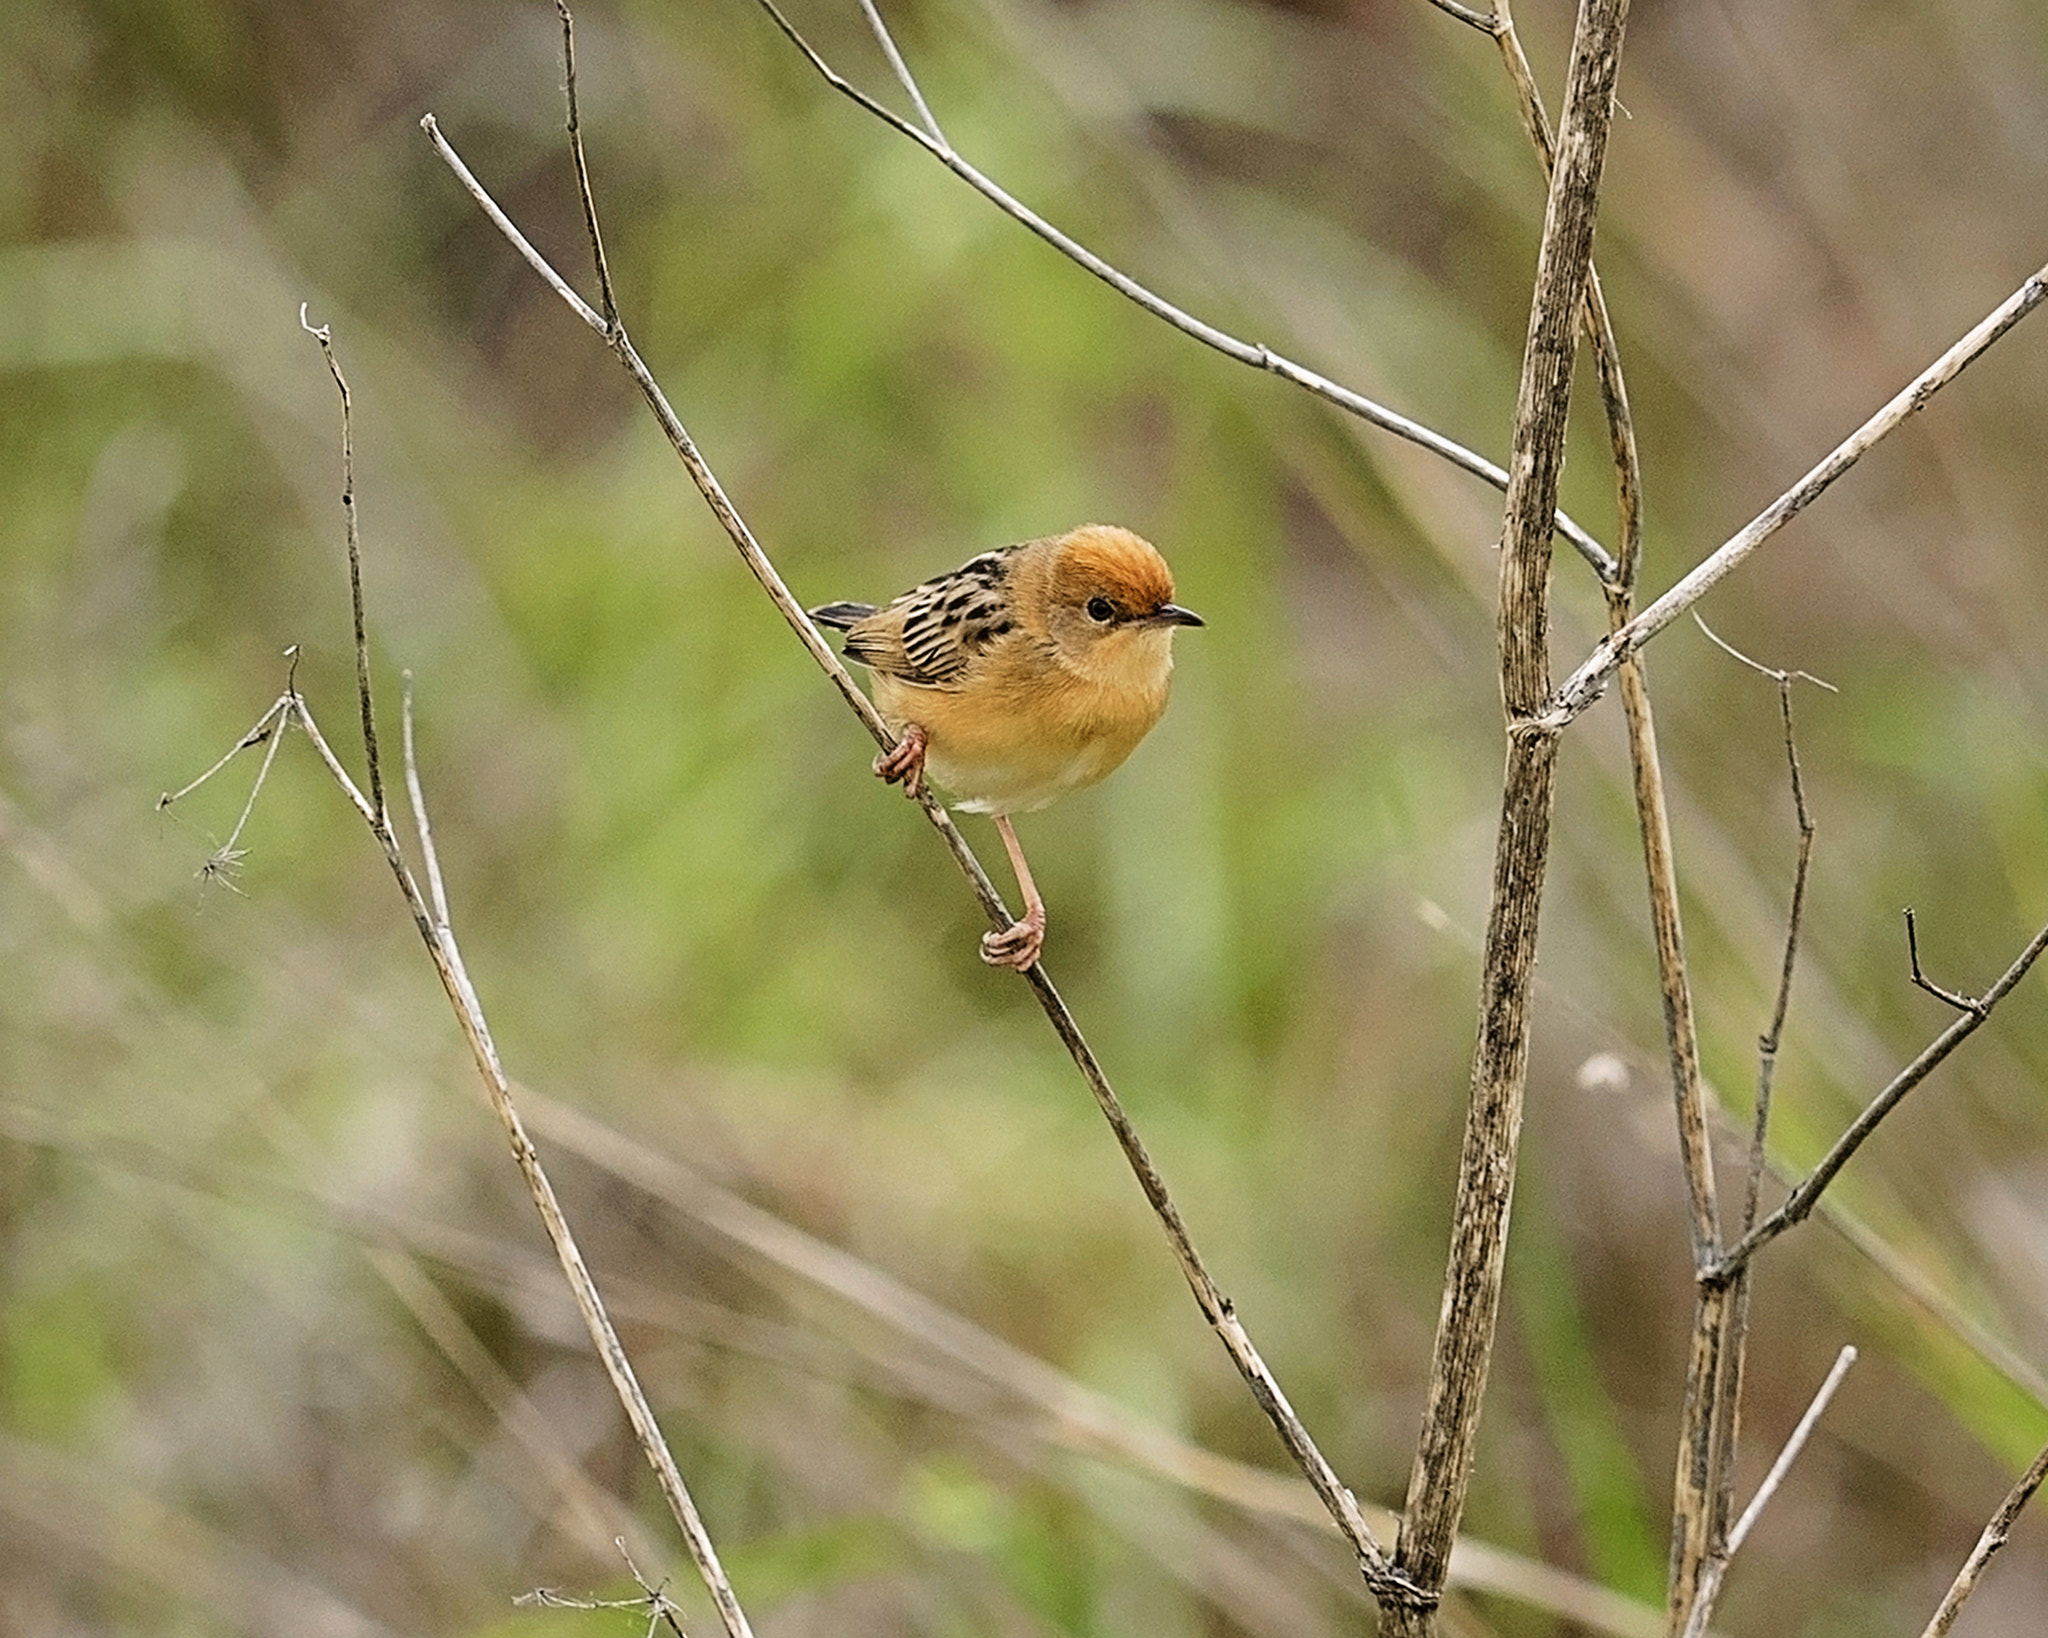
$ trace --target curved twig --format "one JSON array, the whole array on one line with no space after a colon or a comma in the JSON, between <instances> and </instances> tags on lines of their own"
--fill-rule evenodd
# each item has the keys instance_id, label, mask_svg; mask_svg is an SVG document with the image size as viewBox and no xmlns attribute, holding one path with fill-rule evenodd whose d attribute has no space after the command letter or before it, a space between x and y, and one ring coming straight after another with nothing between
<instances>
[{"instance_id":1,"label":"curved twig","mask_svg":"<svg viewBox=\"0 0 2048 1638\"><path fill-rule=\"evenodd\" d=\"M772 0L758 0L770 18L828 84L940 162L948 170L1062 254L1154 316L1234 361L1282 378L1358 418L1417 445L1505 492L1509 483L1509 473L1472 450L1260 344L1246 342L1190 314L1127 275L1061 231L963 158L940 136L919 128L846 79L815 49ZM1554 525L1605 582L1615 575L1615 558L1581 526L1559 510ZM899 53L889 53L900 77L916 91ZM871 13L873 25L886 36L878 17Z\"/></svg>"},{"instance_id":2,"label":"curved twig","mask_svg":"<svg viewBox=\"0 0 2048 1638\"><path fill-rule=\"evenodd\" d=\"M1965 1040L1988 1020L1991 1010L2019 984L2048 946L2048 924L2042 926L2000 977L1978 999L1977 1009L1962 1013L1878 1093L1789 1197L1727 1252L1719 1265L1702 1276L1712 1284L1726 1281L1770 1241L1811 1214L1826 1188L1887 1115Z\"/></svg>"}]
</instances>

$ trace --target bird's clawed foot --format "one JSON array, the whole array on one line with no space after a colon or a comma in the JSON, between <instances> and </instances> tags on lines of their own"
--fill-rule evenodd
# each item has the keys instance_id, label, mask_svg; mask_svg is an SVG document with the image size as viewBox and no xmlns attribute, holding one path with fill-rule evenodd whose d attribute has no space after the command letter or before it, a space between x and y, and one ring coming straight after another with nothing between
<instances>
[{"instance_id":1,"label":"bird's clawed foot","mask_svg":"<svg viewBox=\"0 0 2048 1638\"><path fill-rule=\"evenodd\" d=\"M1045 935L1046 919L1043 905L1037 905L1028 911L1024 918L1013 923L1003 932L984 934L981 943L981 957L987 964L1023 972L1038 963Z\"/></svg>"},{"instance_id":2,"label":"bird's clawed foot","mask_svg":"<svg viewBox=\"0 0 2048 1638\"><path fill-rule=\"evenodd\" d=\"M928 738L926 730L920 724L910 723L903 731L896 745L876 758L873 764L873 772L887 783L903 783L906 794L914 799L924 791L924 767Z\"/></svg>"}]
</instances>

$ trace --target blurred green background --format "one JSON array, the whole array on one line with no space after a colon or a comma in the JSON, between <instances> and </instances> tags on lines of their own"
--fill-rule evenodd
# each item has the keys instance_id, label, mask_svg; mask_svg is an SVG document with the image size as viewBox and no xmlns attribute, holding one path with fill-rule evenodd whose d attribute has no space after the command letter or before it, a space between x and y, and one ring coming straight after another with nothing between
<instances>
[{"instance_id":1,"label":"blurred green background","mask_svg":"<svg viewBox=\"0 0 2048 1638\"><path fill-rule=\"evenodd\" d=\"M277 697L288 644L325 732L358 765L334 392L297 309L330 326L352 385L368 599L389 739L401 667L417 676L420 756L464 950L562 1191L751 1615L769 1633L1328 1634L1372 1625L1333 1538L1266 1509L1246 1469L1190 1486L1147 1429L1268 1471L1284 1459L1200 1320L1097 1115L1022 985L975 960L976 907L920 819L867 775L870 747L746 575L609 357L482 220L420 134L426 111L556 265L588 289L550 7L365 0L15 0L0 21L0 1627L25 1633L632 1632L635 1616L514 1610L527 1589L628 1593L613 1535L709 1629L383 864L304 742L284 745L231 891L194 875L235 824L255 760L157 815ZM1491 609L1498 499L1482 486L1176 336L1038 243L819 81L749 0L623 0L579 15L585 128L626 321L734 499L802 598L883 597L987 546L1101 518L1155 538L1209 628L1185 635L1168 719L1113 782L1020 826L1053 912L1048 958L1263 1351L1349 1484L1397 1504L1421 1404L1460 1125L1501 751ZM961 151L1089 245L1191 309L1503 457L1543 192L1491 43L1417 0L920 0L888 11ZM1738 527L2048 256L2048 21L2025 2L1636 4L1598 251L1630 374L1647 473L1651 594ZM2048 329L2023 326L1704 605L1725 638L1836 686L1797 697L1817 859L1778 1101L1777 1151L1804 1163L1949 1016L1906 981L1902 905L1940 982L1983 988L2048 912ZM1864 1359L1730 1578L1725 1630L1822 1635L1914 1630L2048 1426L2048 991L2036 975L1852 1164L1837 1204L1760 1265L1744 1493L1845 1341ZM1617 704L1575 728L1564 761L1511 1280L1469 1522L1480 1539L1656 1601L1691 1287ZM1739 1122L1777 967L1795 838L1774 689L1682 625L1651 650L1708 1073ZM2048 1603L2048 1520L2030 1515L1957 1630L2031 1635ZM880 1279L895 1279L1105 1397L1061 1414L1017 1355L970 1363L931 1316L879 1317ZM800 0L792 16L849 75L902 105L852 0ZM863 1304L768 1256L775 1218L852 1255ZM1602 434L1582 412L1566 504L1612 538ZM1558 559L1559 674L1602 626L1590 574ZM1585 1631L1539 1601L1475 1594L1460 1631ZM1517 15L1554 103L1570 14L1529 0Z\"/></svg>"}]
</instances>

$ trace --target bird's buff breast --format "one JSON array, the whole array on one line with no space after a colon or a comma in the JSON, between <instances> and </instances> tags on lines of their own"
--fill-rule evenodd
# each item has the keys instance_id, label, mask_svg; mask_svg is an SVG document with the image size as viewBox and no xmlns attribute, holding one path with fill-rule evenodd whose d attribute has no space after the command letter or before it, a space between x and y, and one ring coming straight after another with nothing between
<instances>
[{"instance_id":1,"label":"bird's buff breast","mask_svg":"<svg viewBox=\"0 0 2048 1638\"><path fill-rule=\"evenodd\" d=\"M1058 702L1024 693L999 702L975 693L930 688L875 674L875 704L894 732L916 721L927 733L926 769L934 783L953 795L953 806L966 812L1004 814L1034 811L1068 793L1099 782L1123 763L1163 714L1167 691L1163 674L1156 688L1118 690L1116 697L1094 689L1068 690Z\"/></svg>"}]
</instances>

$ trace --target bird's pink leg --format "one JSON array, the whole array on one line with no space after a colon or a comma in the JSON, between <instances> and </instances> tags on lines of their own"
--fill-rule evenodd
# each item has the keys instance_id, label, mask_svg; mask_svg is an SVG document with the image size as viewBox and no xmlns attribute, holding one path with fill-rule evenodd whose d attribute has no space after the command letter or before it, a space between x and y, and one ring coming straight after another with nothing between
<instances>
[{"instance_id":1,"label":"bird's pink leg","mask_svg":"<svg viewBox=\"0 0 2048 1638\"><path fill-rule=\"evenodd\" d=\"M981 951L983 959L990 964L1025 971L1037 963L1043 942L1046 926L1046 912L1008 815L995 815L994 820L1012 864L1025 905L1025 915L1002 932L983 935Z\"/></svg>"},{"instance_id":2,"label":"bird's pink leg","mask_svg":"<svg viewBox=\"0 0 2048 1638\"><path fill-rule=\"evenodd\" d=\"M877 776L890 783L903 782L906 795L915 798L922 792L924 785L923 773L928 739L927 731L914 721L906 726L894 747L876 757L872 768Z\"/></svg>"}]
</instances>

